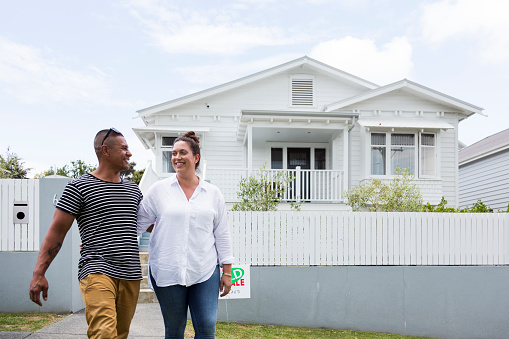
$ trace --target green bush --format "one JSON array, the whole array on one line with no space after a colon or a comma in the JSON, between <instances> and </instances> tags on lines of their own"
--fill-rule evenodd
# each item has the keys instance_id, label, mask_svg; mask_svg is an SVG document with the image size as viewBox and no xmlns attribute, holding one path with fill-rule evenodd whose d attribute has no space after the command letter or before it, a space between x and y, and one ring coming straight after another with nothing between
<instances>
[{"instance_id":1,"label":"green bush","mask_svg":"<svg viewBox=\"0 0 509 339\"><path fill-rule=\"evenodd\" d=\"M235 211L273 211L277 210L277 205L282 201L282 197L286 189L291 189L287 185L295 179L294 175L289 175L282 171L277 172L272 177L266 169L264 165L260 170L248 177L241 178L238 187L237 196L240 201L234 204L232 210ZM301 201L291 202L291 209L300 210Z\"/></svg>"},{"instance_id":2,"label":"green bush","mask_svg":"<svg viewBox=\"0 0 509 339\"><path fill-rule=\"evenodd\" d=\"M366 184L362 184L349 190L344 193L348 200L347 204L355 211L365 210L375 212L379 211L386 212L417 212L422 210L422 195L419 188L416 184L412 183L413 175L409 174L407 170L401 170L398 166L394 179L388 183L384 182L379 179L370 179Z\"/></svg>"},{"instance_id":3,"label":"green bush","mask_svg":"<svg viewBox=\"0 0 509 339\"><path fill-rule=\"evenodd\" d=\"M425 205L423 205L422 210L424 212L452 213L494 213L493 209L486 205L480 200L474 203L472 207L467 207L463 209L460 209L446 206L447 202L443 196L440 203L436 206L432 206L429 202ZM509 213L509 203L507 211L498 211L503 212Z\"/></svg>"}]
</instances>

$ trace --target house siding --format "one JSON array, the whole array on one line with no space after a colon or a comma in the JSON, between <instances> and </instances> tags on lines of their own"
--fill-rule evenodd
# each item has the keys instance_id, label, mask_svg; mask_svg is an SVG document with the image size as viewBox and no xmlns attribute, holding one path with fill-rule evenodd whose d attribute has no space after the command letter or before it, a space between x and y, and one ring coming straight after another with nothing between
<instances>
[{"instance_id":1,"label":"house siding","mask_svg":"<svg viewBox=\"0 0 509 339\"><path fill-rule=\"evenodd\" d=\"M459 166L459 204L460 208L470 207L479 200L496 211L501 210L507 210L509 199L509 171L506 169L509 168L509 150L505 150L463 165Z\"/></svg>"},{"instance_id":2,"label":"house siding","mask_svg":"<svg viewBox=\"0 0 509 339\"><path fill-rule=\"evenodd\" d=\"M439 153L438 164L440 165L439 174L442 184L443 197L448 201L448 206L458 206L456 185L458 180L457 173L457 156L456 131L457 125L456 121L452 118L453 114L450 114L450 119L446 113L446 121L456 127L454 130L441 131L439 134Z\"/></svg>"}]
</instances>

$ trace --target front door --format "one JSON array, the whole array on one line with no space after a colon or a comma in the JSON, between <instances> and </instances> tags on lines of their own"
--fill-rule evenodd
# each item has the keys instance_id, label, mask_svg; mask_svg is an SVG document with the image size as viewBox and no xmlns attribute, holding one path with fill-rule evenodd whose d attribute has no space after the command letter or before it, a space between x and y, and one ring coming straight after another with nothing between
<instances>
[{"instance_id":1,"label":"front door","mask_svg":"<svg viewBox=\"0 0 509 339\"><path fill-rule=\"evenodd\" d=\"M290 146L287 150L287 169L296 169L299 165L302 170L307 170L311 169L311 148L290 148ZM300 181L300 185L297 185L296 179L292 182L291 186L295 193L294 197L295 196L299 196L301 200L305 200L309 199L310 193L310 184L309 171L301 172Z\"/></svg>"}]
</instances>

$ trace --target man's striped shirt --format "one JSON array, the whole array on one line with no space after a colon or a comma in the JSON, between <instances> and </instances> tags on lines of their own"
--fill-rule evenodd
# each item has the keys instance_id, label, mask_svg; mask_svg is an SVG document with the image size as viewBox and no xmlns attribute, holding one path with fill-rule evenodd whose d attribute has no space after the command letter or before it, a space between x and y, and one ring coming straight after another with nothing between
<instances>
[{"instance_id":1,"label":"man's striped shirt","mask_svg":"<svg viewBox=\"0 0 509 339\"><path fill-rule=\"evenodd\" d=\"M82 244L78 275L79 281L91 273L101 273L113 278L129 280L142 280L136 231L138 207L142 199L142 194L137 185L129 180L123 180L119 183L106 182L97 178L90 174L85 174L68 183L56 207L76 217Z\"/></svg>"}]
</instances>

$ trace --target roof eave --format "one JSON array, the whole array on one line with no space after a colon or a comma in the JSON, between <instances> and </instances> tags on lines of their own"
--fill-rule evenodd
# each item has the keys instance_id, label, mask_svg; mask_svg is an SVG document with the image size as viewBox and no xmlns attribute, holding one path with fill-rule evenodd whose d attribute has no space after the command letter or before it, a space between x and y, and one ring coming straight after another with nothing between
<instances>
[{"instance_id":1,"label":"roof eave","mask_svg":"<svg viewBox=\"0 0 509 339\"><path fill-rule=\"evenodd\" d=\"M455 98L416 83L406 79L404 79L397 82L371 90L365 93L333 103L327 106L325 110L327 112L343 108L369 99L400 89L413 91L425 96L432 100L438 101L442 104L452 106L461 111L468 116L476 113L483 115L483 108L476 106Z\"/></svg>"},{"instance_id":2,"label":"roof eave","mask_svg":"<svg viewBox=\"0 0 509 339\"><path fill-rule=\"evenodd\" d=\"M269 77L296 67L307 65L318 69L325 72L330 73L369 89L377 88L380 86L330 66L311 58L305 56L289 62L261 71L232 81L198 92L182 97L156 105L145 108L137 111L139 117L143 117L198 100L230 90L253 82L265 78Z\"/></svg>"}]
</instances>

